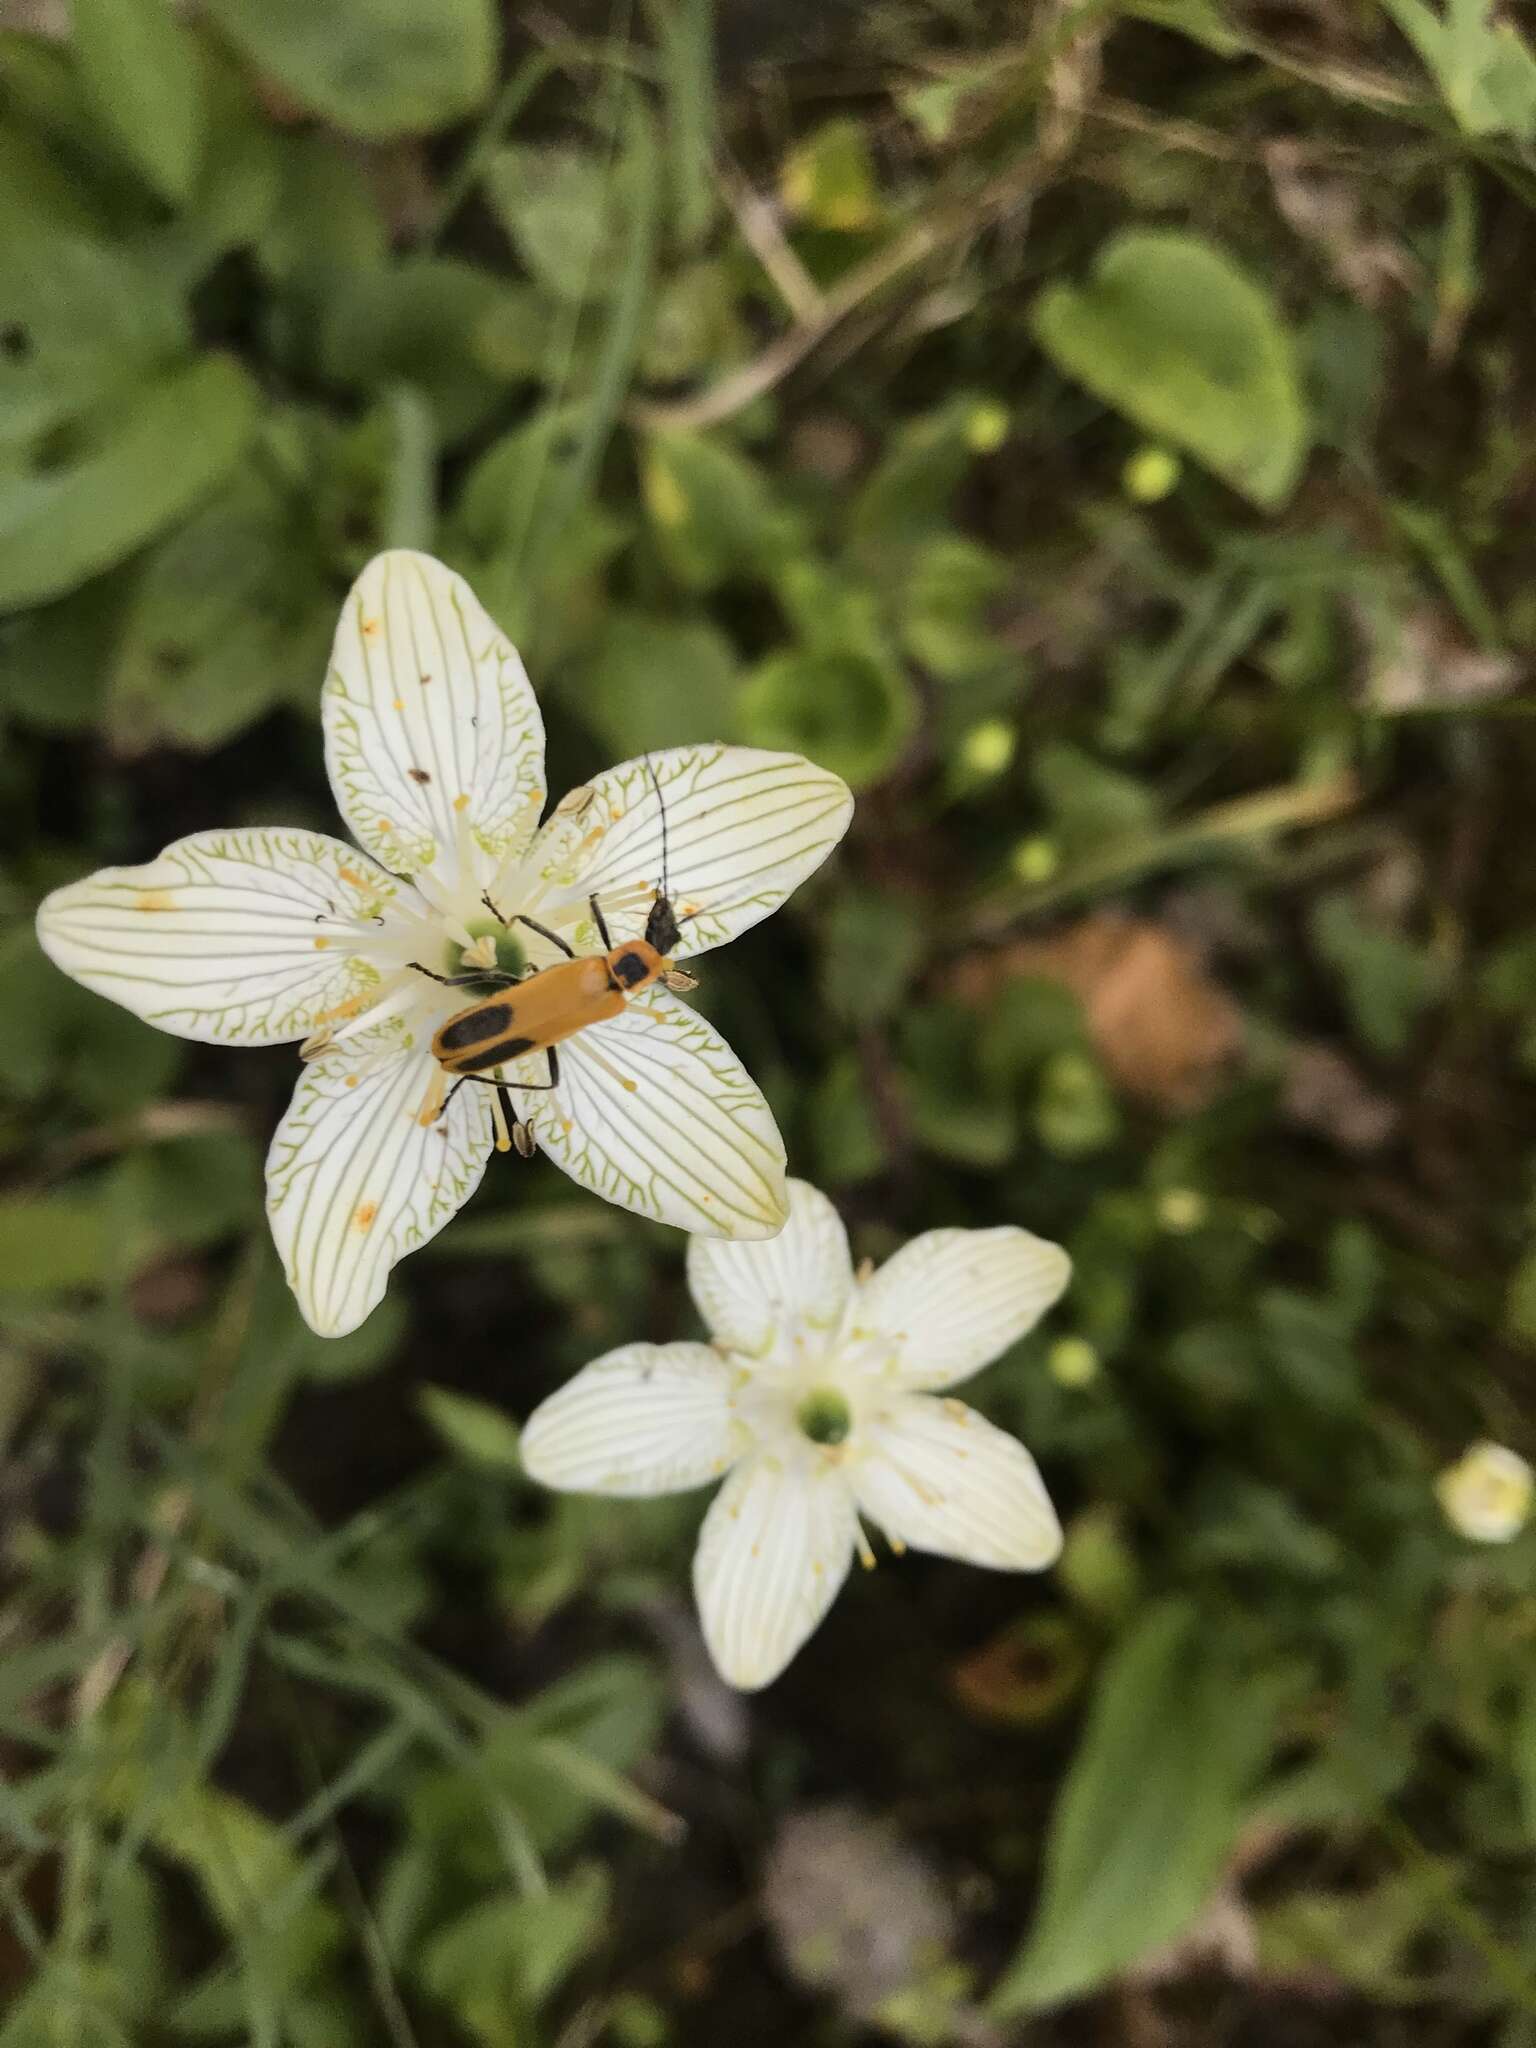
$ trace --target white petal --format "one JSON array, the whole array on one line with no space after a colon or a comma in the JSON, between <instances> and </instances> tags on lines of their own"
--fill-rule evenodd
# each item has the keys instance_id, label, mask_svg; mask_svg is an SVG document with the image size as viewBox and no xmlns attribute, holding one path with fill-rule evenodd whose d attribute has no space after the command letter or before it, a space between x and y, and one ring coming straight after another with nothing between
<instances>
[{"instance_id":1,"label":"white petal","mask_svg":"<svg viewBox=\"0 0 1536 2048\"><path fill-rule=\"evenodd\" d=\"M674 996L654 986L630 1000L621 1015L589 1028L558 1046L560 1086L552 1093L514 1091L542 1149L580 1184L636 1214L698 1233L757 1239L778 1233L787 1215L784 1146L771 1112L755 1082L711 1025ZM529 1061L542 1072L542 1056Z\"/></svg>"},{"instance_id":2,"label":"white petal","mask_svg":"<svg viewBox=\"0 0 1536 2048\"><path fill-rule=\"evenodd\" d=\"M898 1344L898 1380L910 1388L938 1389L956 1384L978 1371L1029 1331L1061 1295L1071 1275L1071 1262L1062 1248L1015 1226L987 1230L941 1229L917 1237L899 1251L863 1285L853 1313L857 1334L880 1334Z\"/></svg>"},{"instance_id":3,"label":"white petal","mask_svg":"<svg viewBox=\"0 0 1536 2048\"><path fill-rule=\"evenodd\" d=\"M884 1418L859 1425L858 1457L848 1468L859 1509L901 1544L978 1565L1019 1570L1041 1569L1054 1562L1061 1549L1061 1528L1034 1461L1023 1445L956 1400L906 1394L892 1403Z\"/></svg>"},{"instance_id":4,"label":"white petal","mask_svg":"<svg viewBox=\"0 0 1536 2048\"><path fill-rule=\"evenodd\" d=\"M53 892L37 911L38 940L51 959L73 978L168 1032L196 1040L263 1045L304 1039L322 1013L380 979L369 957L376 909L399 894L399 885L357 850L321 834L285 829L204 831L171 844L156 860L135 868L109 868Z\"/></svg>"},{"instance_id":5,"label":"white petal","mask_svg":"<svg viewBox=\"0 0 1536 2048\"><path fill-rule=\"evenodd\" d=\"M478 1185L493 1143L487 1090L472 1085L460 1090L443 1118L425 1129L417 1118L438 1067L425 1045L406 1051L400 1032L380 1028L345 1043L306 1067L272 1142L267 1161L267 1203L274 1239L305 1320L322 1336L341 1336L358 1326L382 1298L391 1267L448 1223Z\"/></svg>"},{"instance_id":6,"label":"white petal","mask_svg":"<svg viewBox=\"0 0 1536 2048\"><path fill-rule=\"evenodd\" d=\"M764 1452L747 1458L731 1473L705 1518L694 1563L694 1586L706 1643L723 1678L743 1690L761 1689L779 1675L820 1622L848 1574L857 1528L849 1488L838 1470L820 1458L786 1462Z\"/></svg>"},{"instance_id":7,"label":"white petal","mask_svg":"<svg viewBox=\"0 0 1536 2048\"><path fill-rule=\"evenodd\" d=\"M739 1243L696 1235L690 1239L687 1258L688 1281L695 1302L715 1341L736 1351L759 1354L798 1319L829 1331L839 1324L853 1279L845 1227L827 1197L809 1184L793 1179L788 1182L789 1220L778 1236L766 1241Z\"/></svg>"},{"instance_id":8,"label":"white petal","mask_svg":"<svg viewBox=\"0 0 1536 2048\"><path fill-rule=\"evenodd\" d=\"M657 1345L637 1343L619 1348L590 1364L534 1410L523 1431L521 1449L525 1471L543 1485L560 1490L635 1497L688 1490L721 1476L739 1449L733 1414L731 1371L708 1345L688 1343Z\"/></svg>"},{"instance_id":9,"label":"white petal","mask_svg":"<svg viewBox=\"0 0 1536 2048\"><path fill-rule=\"evenodd\" d=\"M740 934L769 914L819 865L842 838L852 814L853 798L841 779L796 755L715 745L660 750L607 771L581 793L582 842L570 869L570 818L557 813L545 831L568 895L582 905L595 893L615 940L640 936L658 889L665 884L683 927L674 955L696 954ZM543 839L530 853L530 864L538 866Z\"/></svg>"},{"instance_id":10,"label":"white petal","mask_svg":"<svg viewBox=\"0 0 1536 2048\"><path fill-rule=\"evenodd\" d=\"M464 828L497 859L518 851L528 842L543 794L544 732L538 707L518 654L460 577L425 554L400 549L378 556L362 571L344 605L322 699L327 768L338 805L355 835L392 871L416 872L455 855Z\"/></svg>"}]
</instances>

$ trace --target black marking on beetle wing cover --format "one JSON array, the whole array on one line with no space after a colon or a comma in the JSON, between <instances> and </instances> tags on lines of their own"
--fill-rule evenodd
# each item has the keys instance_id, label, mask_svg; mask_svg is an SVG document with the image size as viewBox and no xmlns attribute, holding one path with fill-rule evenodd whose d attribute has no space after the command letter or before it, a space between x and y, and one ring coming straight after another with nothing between
<instances>
[{"instance_id":1,"label":"black marking on beetle wing cover","mask_svg":"<svg viewBox=\"0 0 1536 2048\"><path fill-rule=\"evenodd\" d=\"M508 1003L489 1003L469 1011L445 1025L439 1037L439 1045L444 1052L455 1052L501 1039L513 1022L513 1006Z\"/></svg>"},{"instance_id":2,"label":"black marking on beetle wing cover","mask_svg":"<svg viewBox=\"0 0 1536 2048\"><path fill-rule=\"evenodd\" d=\"M522 1036L494 1042L476 1050L472 1050L454 1059L452 1070L465 1075L477 1075L536 1049L534 1040Z\"/></svg>"},{"instance_id":3,"label":"black marking on beetle wing cover","mask_svg":"<svg viewBox=\"0 0 1536 2048\"><path fill-rule=\"evenodd\" d=\"M626 950L619 953L612 961L612 972L623 987L631 988L644 981L649 971L646 961L636 952Z\"/></svg>"}]
</instances>

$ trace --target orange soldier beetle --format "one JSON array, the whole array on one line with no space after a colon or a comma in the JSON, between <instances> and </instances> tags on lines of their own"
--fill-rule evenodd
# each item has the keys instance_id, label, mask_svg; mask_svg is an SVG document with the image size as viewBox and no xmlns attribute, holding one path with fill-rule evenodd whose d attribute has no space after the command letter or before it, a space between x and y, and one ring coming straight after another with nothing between
<instances>
[{"instance_id":1,"label":"orange soldier beetle","mask_svg":"<svg viewBox=\"0 0 1536 2048\"><path fill-rule=\"evenodd\" d=\"M558 1045L591 1026L621 1013L629 997L658 981L677 994L697 987L697 977L674 965L670 953L695 910L678 919L669 896L666 812L653 766L646 762L662 813L662 882L648 914L643 937L615 945L595 893L588 904L605 950L601 955L578 956L562 936L523 912L505 916L486 892L482 900L504 928L520 922L559 948L566 960L519 976L492 968L445 977L415 962L417 969L445 987L488 987L495 990L447 1019L434 1035L431 1049L441 1068L456 1079L432 1122L444 1115L459 1087L470 1081L495 1087L517 1151L526 1159L537 1147L530 1124L517 1117L508 1092L509 1086L544 1092L559 1086ZM541 1052L547 1055L548 1079L541 1083L506 1083L496 1071L505 1062Z\"/></svg>"}]
</instances>

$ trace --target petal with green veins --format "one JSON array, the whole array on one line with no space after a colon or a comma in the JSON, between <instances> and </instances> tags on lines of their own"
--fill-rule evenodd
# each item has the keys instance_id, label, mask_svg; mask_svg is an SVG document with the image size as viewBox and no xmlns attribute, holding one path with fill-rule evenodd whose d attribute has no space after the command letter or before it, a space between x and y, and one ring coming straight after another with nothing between
<instances>
[{"instance_id":1,"label":"petal with green veins","mask_svg":"<svg viewBox=\"0 0 1536 2048\"><path fill-rule=\"evenodd\" d=\"M493 1142L487 1090L472 1084L460 1089L440 1120L423 1127L418 1114L441 1079L437 1063L424 1045L407 1049L398 1027L379 1027L345 1043L306 1067L271 1145L267 1161L267 1208L277 1249L305 1320L321 1336L341 1336L357 1328L382 1298L392 1266L438 1232L457 1212L479 1184Z\"/></svg>"},{"instance_id":2,"label":"petal with green veins","mask_svg":"<svg viewBox=\"0 0 1536 2048\"><path fill-rule=\"evenodd\" d=\"M398 549L372 559L346 598L322 698L327 768L338 805L352 831L386 867L401 873L454 863L466 832L496 860L519 853L531 839L544 789L543 722L521 660L462 579L430 556Z\"/></svg>"},{"instance_id":3,"label":"petal with green veins","mask_svg":"<svg viewBox=\"0 0 1536 2048\"><path fill-rule=\"evenodd\" d=\"M838 1470L817 1456L788 1461L760 1453L736 1465L705 1517L694 1562L694 1587L706 1643L722 1677L742 1690L757 1690L776 1679L819 1624L847 1576L856 1540L856 1519L848 1486Z\"/></svg>"},{"instance_id":4,"label":"petal with green veins","mask_svg":"<svg viewBox=\"0 0 1536 2048\"><path fill-rule=\"evenodd\" d=\"M852 815L853 797L841 779L795 754L715 745L664 749L621 764L594 779L583 793L582 838L566 887L569 900L582 905L595 893L615 941L642 936L657 892L665 883L682 929L672 954L680 958L719 945L749 929L780 906L839 843ZM561 833L562 854L570 823L555 816L545 833ZM544 835L528 856L538 865Z\"/></svg>"},{"instance_id":5,"label":"petal with green veins","mask_svg":"<svg viewBox=\"0 0 1536 2048\"><path fill-rule=\"evenodd\" d=\"M992 1361L1031 1329L1063 1293L1071 1274L1071 1262L1063 1248L1012 1225L986 1230L942 1229L922 1234L901 1249L863 1285L852 1312L856 1330L892 1339L899 1355L899 1382L913 1389L937 1390L961 1382Z\"/></svg>"},{"instance_id":6,"label":"petal with green veins","mask_svg":"<svg viewBox=\"0 0 1536 2048\"><path fill-rule=\"evenodd\" d=\"M592 1362L533 1412L522 1434L522 1460L529 1477L556 1490L636 1497L688 1490L721 1476L739 1449L731 1399L732 1373L708 1345L680 1342L663 1345L636 1343L623 1346Z\"/></svg>"},{"instance_id":7,"label":"petal with green veins","mask_svg":"<svg viewBox=\"0 0 1536 2048\"><path fill-rule=\"evenodd\" d=\"M853 1279L846 1229L829 1199L808 1183L789 1180L789 1220L778 1236L766 1241L741 1243L695 1235L689 1242L687 1259L688 1281L695 1303L715 1342L752 1355L767 1350L776 1331L798 1318L830 1331L840 1319Z\"/></svg>"},{"instance_id":8,"label":"petal with green veins","mask_svg":"<svg viewBox=\"0 0 1536 2048\"><path fill-rule=\"evenodd\" d=\"M37 931L42 949L65 973L165 1031L200 1041L268 1045L304 1039L326 1013L377 985L375 910L400 895L399 884L353 848L321 834L274 828L199 832L172 844L156 860L139 867L110 868L52 892L37 912Z\"/></svg>"},{"instance_id":9,"label":"petal with green veins","mask_svg":"<svg viewBox=\"0 0 1536 2048\"><path fill-rule=\"evenodd\" d=\"M784 1144L760 1089L713 1027L669 993L653 985L631 1000L619 1015L585 1029L559 1046L560 1086L549 1094L512 1088L541 1148L582 1186L639 1215L706 1235L754 1239L776 1236L788 1214Z\"/></svg>"},{"instance_id":10,"label":"petal with green veins","mask_svg":"<svg viewBox=\"0 0 1536 2048\"><path fill-rule=\"evenodd\" d=\"M883 1418L861 1425L858 1440L860 1455L849 1474L860 1512L883 1528L889 1537L912 1548L991 1568L1036 1571L1052 1564L1061 1551L1062 1529L1033 1459L1021 1443L957 1401L907 1394L891 1405Z\"/></svg>"}]
</instances>

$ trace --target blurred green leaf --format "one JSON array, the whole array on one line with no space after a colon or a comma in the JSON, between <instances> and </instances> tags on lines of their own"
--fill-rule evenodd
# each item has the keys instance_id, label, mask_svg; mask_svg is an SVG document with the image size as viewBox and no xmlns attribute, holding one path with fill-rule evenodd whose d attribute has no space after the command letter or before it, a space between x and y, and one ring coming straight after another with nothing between
<instances>
[{"instance_id":1,"label":"blurred green leaf","mask_svg":"<svg viewBox=\"0 0 1536 2048\"><path fill-rule=\"evenodd\" d=\"M430 401L444 442L459 442L484 423L503 395L501 382L484 368L473 343L484 322L493 317L507 287L488 272L453 257L411 257L387 266L355 268L331 280L317 346L322 374L336 383L375 393L399 383L414 386Z\"/></svg>"},{"instance_id":2,"label":"blurred green leaf","mask_svg":"<svg viewBox=\"0 0 1536 2048\"><path fill-rule=\"evenodd\" d=\"M780 190L787 210L812 226L836 232L860 232L878 224L880 205L874 167L863 123L851 117L840 117L823 124L790 152L780 177Z\"/></svg>"},{"instance_id":3,"label":"blurred green leaf","mask_svg":"<svg viewBox=\"0 0 1536 2048\"><path fill-rule=\"evenodd\" d=\"M1132 230L1121 233L1101 251L1085 285L1052 284L1036 301L1032 322L1037 341L1059 366L1145 430L1190 451L1238 491L1268 510L1288 499L1305 461L1310 429L1290 336L1270 296L1217 247L1194 237L1165 231Z\"/></svg>"},{"instance_id":4,"label":"blurred green leaf","mask_svg":"<svg viewBox=\"0 0 1536 2048\"><path fill-rule=\"evenodd\" d=\"M972 393L961 393L926 415L901 423L889 433L882 456L857 493L850 508L849 530L856 543L872 551L899 550L929 538L948 526L953 496L978 457L996 452L1008 434L1008 413L997 401Z\"/></svg>"},{"instance_id":5,"label":"blurred green leaf","mask_svg":"<svg viewBox=\"0 0 1536 2048\"><path fill-rule=\"evenodd\" d=\"M1444 976L1428 950L1381 924L1363 918L1350 895L1342 892L1327 896L1314 907L1309 924L1318 949L1339 976L1355 1024L1366 1044L1384 1056L1403 1053L1421 1013L1435 1000Z\"/></svg>"},{"instance_id":6,"label":"blurred green leaf","mask_svg":"<svg viewBox=\"0 0 1536 2048\"><path fill-rule=\"evenodd\" d=\"M798 543L798 523L791 511L777 502L764 472L725 439L677 430L648 437L641 452L641 486L659 549L671 573L688 589L707 590L732 577L764 576L782 562Z\"/></svg>"},{"instance_id":7,"label":"blurred green leaf","mask_svg":"<svg viewBox=\"0 0 1536 2048\"><path fill-rule=\"evenodd\" d=\"M304 502L282 490L268 468L244 469L151 554L131 600L111 670L106 725L116 747L129 754L167 743L202 749L220 745L278 703L317 698L334 627L335 592L323 572Z\"/></svg>"},{"instance_id":8,"label":"blurred green leaf","mask_svg":"<svg viewBox=\"0 0 1536 2048\"><path fill-rule=\"evenodd\" d=\"M915 974L924 951L924 929L915 906L896 895L864 889L845 889L835 898L825 927L820 984L825 1002L840 1020L855 1028L882 1020L896 1009Z\"/></svg>"},{"instance_id":9,"label":"blurred green leaf","mask_svg":"<svg viewBox=\"0 0 1536 2048\"><path fill-rule=\"evenodd\" d=\"M1424 0L1385 0L1386 9L1419 52L1462 130L1470 136L1508 134L1524 142L1536 137L1536 57L1513 22L1498 19L1488 0L1448 0L1443 15Z\"/></svg>"},{"instance_id":10,"label":"blurred green leaf","mask_svg":"<svg viewBox=\"0 0 1536 2048\"><path fill-rule=\"evenodd\" d=\"M418 1390L418 1404L429 1425L452 1452L472 1463L503 1471L520 1473L519 1432L509 1417L492 1405L441 1386L427 1385Z\"/></svg>"},{"instance_id":11,"label":"blurred green leaf","mask_svg":"<svg viewBox=\"0 0 1536 2048\"><path fill-rule=\"evenodd\" d=\"M96 1195L61 1193L0 1198L0 1295L49 1295L101 1284L111 1252L106 1206Z\"/></svg>"},{"instance_id":12,"label":"blurred green leaf","mask_svg":"<svg viewBox=\"0 0 1536 2048\"><path fill-rule=\"evenodd\" d=\"M6 347L0 354L0 449L35 441L38 436L123 395L149 374L169 367L188 352L191 336L183 307L160 287L152 269L129 253L60 230L26 213L9 214L0 206L0 267L6 278Z\"/></svg>"},{"instance_id":13,"label":"blurred green leaf","mask_svg":"<svg viewBox=\"0 0 1536 2048\"><path fill-rule=\"evenodd\" d=\"M537 2038L533 2024L538 2009L571 1971L593 1939L607 1911L608 1885L604 1871L591 1866L543 1895L494 1894L434 1934L422 1951L419 1968L422 1982L483 2048L533 2048Z\"/></svg>"},{"instance_id":14,"label":"blurred green leaf","mask_svg":"<svg viewBox=\"0 0 1536 2048\"><path fill-rule=\"evenodd\" d=\"M311 110L345 132L372 140L430 131L468 116L487 98L494 79L496 43L494 11L489 0L437 0L427 9L410 0L348 0L346 5L315 7L306 0L205 0L207 16L254 66Z\"/></svg>"},{"instance_id":15,"label":"blurred green leaf","mask_svg":"<svg viewBox=\"0 0 1536 2048\"><path fill-rule=\"evenodd\" d=\"M556 298L575 302L612 295L622 270L631 199L626 190L623 160L570 144L510 145L497 153L486 170L486 195L533 278Z\"/></svg>"},{"instance_id":16,"label":"blurred green leaf","mask_svg":"<svg viewBox=\"0 0 1536 2048\"><path fill-rule=\"evenodd\" d=\"M1218 1881L1246 1811L1251 1780L1267 1749L1277 1700L1272 1683L1248 1681L1236 1712L1235 1672L1207 1649L1205 1620L1188 1601L1166 1601L1147 1610L1111 1654L1097 1681L1088 1723L1051 1819L1043 1894L1029 1938L995 1993L994 2008L1001 2016L1049 2007L1092 1990L1141 1956L1176 1938L1199 1911Z\"/></svg>"},{"instance_id":17,"label":"blurred green leaf","mask_svg":"<svg viewBox=\"0 0 1536 2048\"><path fill-rule=\"evenodd\" d=\"M71 458L57 466L26 473L0 473L0 611L52 598L117 562L186 513L234 466L256 426L256 391L247 374L227 357L209 356L148 383L96 427Z\"/></svg>"},{"instance_id":18,"label":"blurred green leaf","mask_svg":"<svg viewBox=\"0 0 1536 2048\"><path fill-rule=\"evenodd\" d=\"M198 53L187 30L177 21L168 0L73 0L72 22L82 81L99 117L114 131L123 149L161 198L174 206L185 204L192 195L203 145L204 103Z\"/></svg>"},{"instance_id":19,"label":"blurred green leaf","mask_svg":"<svg viewBox=\"0 0 1536 2048\"><path fill-rule=\"evenodd\" d=\"M706 619L657 617L616 605L604 620L596 643L572 679L562 685L562 693L593 731L602 736L618 758L632 757L650 749L694 742L731 731L736 721L738 666L728 639Z\"/></svg>"},{"instance_id":20,"label":"blurred green leaf","mask_svg":"<svg viewBox=\"0 0 1536 2048\"><path fill-rule=\"evenodd\" d=\"M755 746L802 752L858 789L878 779L895 765L917 726L918 708L911 684L899 669L859 649L790 651L768 657L746 679L739 698L738 719L741 736Z\"/></svg>"},{"instance_id":21,"label":"blurred green leaf","mask_svg":"<svg viewBox=\"0 0 1536 2048\"><path fill-rule=\"evenodd\" d=\"M958 682L997 670L1010 657L988 626L988 612L1012 580L1007 565L993 552L957 534L942 535L920 546L902 582L899 617L902 640L912 657L933 675L946 682Z\"/></svg>"}]
</instances>

